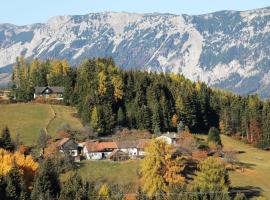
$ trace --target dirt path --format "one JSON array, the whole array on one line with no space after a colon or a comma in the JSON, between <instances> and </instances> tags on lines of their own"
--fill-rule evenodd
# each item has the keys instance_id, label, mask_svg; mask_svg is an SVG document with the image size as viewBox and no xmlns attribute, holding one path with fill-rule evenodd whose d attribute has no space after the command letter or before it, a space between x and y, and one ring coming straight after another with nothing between
<instances>
[{"instance_id":1,"label":"dirt path","mask_svg":"<svg viewBox=\"0 0 270 200\"><path fill-rule=\"evenodd\" d=\"M49 134L48 131L48 129L53 120L57 119L56 118L56 114L55 110L54 110L52 105L50 103L49 107L50 107L51 114L52 112L52 117L51 118L46 125L45 130L47 134Z\"/></svg>"}]
</instances>

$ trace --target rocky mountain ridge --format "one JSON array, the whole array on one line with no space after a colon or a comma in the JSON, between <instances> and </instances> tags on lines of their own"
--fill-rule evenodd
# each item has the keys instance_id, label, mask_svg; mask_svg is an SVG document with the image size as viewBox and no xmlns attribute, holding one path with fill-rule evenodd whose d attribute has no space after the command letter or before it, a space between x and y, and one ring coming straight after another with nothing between
<instances>
[{"instance_id":1,"label":"rocky mountain ridge","mask_svg":"<svg viewBox=\"0 0 270 200\"><path fill-rule=\"evenodd\" d=\"M0 83L9 81L11 67L18 55L23 55L27 58L39 58L44 59L53 58L66 59L73 65L78 64L82 59L103 56L112 56L120 67L127 69L133 68L150 71L181 73L191 80L198 80L205 81L208 85L227 89L242 94L257 93L264 98L269 98L270 84L270 7L248 11L223 11L207 14L194 16L153 13L151 14L123 13L108 12L83 15L53 17L45 23L41 23L23 26L18 26L10 24L0 24Z\"/></svg>"}]
</instances>

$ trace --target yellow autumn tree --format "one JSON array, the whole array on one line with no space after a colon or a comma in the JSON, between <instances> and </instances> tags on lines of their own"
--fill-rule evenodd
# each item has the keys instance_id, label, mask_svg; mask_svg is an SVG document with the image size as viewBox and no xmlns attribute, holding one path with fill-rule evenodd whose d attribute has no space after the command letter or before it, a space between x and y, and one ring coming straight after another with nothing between
<instances>
[{"instance_id":1,"label":"yellow autumn tree","mask_svg":"<svg viewBox=\"0 0 270 200\"><path fill-rule=\"evenodd\" d=\"M198 82L200 81L196 82L195 88L198 93L201 89L201 87L202 87L200 82Z\"/></svg>"},{"instance_id":2,"label":"yellow autumn tree","mask_svg":"<svg viewBox=\"0 0 270 200\"><path fill-rule=\"evenodd\" d=\"M174 127L177 127L178 123L178 116L175 114L174 114L171 120Z\"/></svg>"},{"instance_id":3,"label":"yellow autumn tree","mask_svg":"<svg viewBox=\"0 0 270 200\"><path fill-rule=\"evenodd\" d=\"M22 172L24 180L27 186L31 183L34 177L35 173L38 168L38 163L34 161L31 155L26 156L18 152L13 153L5 150L4 149L0 149L0 175L4 175L4 176L15 166Z\"/></svg>"},{"instance_id":4,"label":"yellow autumn tree","mask_svg":"<svg viewBox=\"0 0 270 200\"><path fill-rule=\"evenodd\" d=\"M114 96L116 100L119 99L121 100L123 96L123 80L120 78L122 77L116 76L112 78L112 82L114 89Z\"/></svg>"},{"instance_id":5,"label":"yellow autumn tree","mask_svg":"<svg viewBox=\"0 0 270 200\"><path fill-rule=\"evenodd\" d=\"M94 130L98 130L99 122L97 107L95 106L92 111L91 113L90 120L90 125Z\"/></svg>"},{"instance_id":6,"label":"yellow autumn tree","mask_svg":"<svg viewBox=\"0 0 270 200\"><path fill-rule=\"evenodd\" d=\"M223 120L220 120L219 123L220 132L221 134L225 134L226 133L225 128L225 124Z\"/></svg>"},{"instance_id":7,"label":"yellow autumn tree","mask_svg":"<svg viewBox=\"0 0 270 200\"><path fill-rule=\"evenodd\" d=\"M99 190L98 195L98 199L101 200L110 200L111 198L110 190L109 189L107 185L105 184L103 184Z\"/></svg>"},{"instance_id":8,"label":"yellow autumn tree","mask_svg":"<svg viewBox=\"0 0 270 200\"><path fill-rule=\"evenodd\" d=\"M70 69L70 68L69 64L67 60L53 60L51 63L50 76L60 76L58 75L66 76L68 73Z\"/></svg>"},{"instance_id":9,"label":"yellow autumn tree","mask_svg":"<svg viewBox=\"0 0 270 200\"><path fill-rule=\"evenodd\" d=\"M34 59L30 64L30 75L31 79L33 76L33 72L39 68L40 68L41 64L41 63L38 59Z\"/></svg>"},{"instance_id":10,"label":"yellow autumn tree","mask_svg":"<svg viewBox=\"0 0 270 200\"><path fill-rule=\"evenodd\" d=\"M106 74L105 75L104 71L101 71L98 76L99 76L99 85L98 90L100 95L105 95L107 90L107 84L106 86L107 82L106 84L107 79Z\"/></svg>"},{"instance_id":11,"label":"yellow autumn tree","mask_svg":"<svg viewBox=\"0 0 270 200\"><path fill-rule=\"evenodd\" d=\"M180 185L184 183L185 178L181 174L185 167L184 157L180 156L180 157L175 156L174 151L171 146L167 144L162 140L155 139L151 141L151 142L146 150L146 154L145 158L141 162L140 170L141 176L141 182L143 191L151 198L158 193L165 193L169 192L169 187L173 185Z\"/></svg>"}]
</instances>

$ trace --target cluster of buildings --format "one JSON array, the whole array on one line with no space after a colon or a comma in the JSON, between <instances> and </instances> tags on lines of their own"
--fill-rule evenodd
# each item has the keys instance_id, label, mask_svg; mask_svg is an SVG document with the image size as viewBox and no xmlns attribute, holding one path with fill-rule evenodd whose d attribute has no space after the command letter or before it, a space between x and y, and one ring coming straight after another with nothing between
<instances>
[{"instance_id":1,"label":"cluster of buildings","mask_svg":"<svg viewBox=\"0 0 270 200\"><path fill-rule=\"evenodd\" d=\"M57 142L57 145L59 152L68 154L75 158L75 160L79 161L81 157L88 160L99 160L108 159L116 161L121 160L125 160L139 158L145 156L145 149L150 141L150 139L142 139L134 141L125 141L109 142L89 141L81 143L77 143L77 142L70 138L63 138Z\"/></svg>"},{"instance_id":2,"label":"cluster of buildings","mask_svg":"<svg viewBox=\"0 0 270 200\"><path fill-rule=\"evenodd\" d=\"M73 157L78 161L82 157L88 160L99 160L108 159L116 161L132 159L141 158L145 155L145 150L149 143L151 139L141 139L133 141L115 141L109 142L91 141L87 141L82 143L78 143L72 139L68 138L63 138L57 142L57 147L61 153L67 153ZM172 145L176 144L176 142L179 137L175 134L168 133L161 136L157 138L164 140L167 143Z\"/></svg>"}]
</instances>

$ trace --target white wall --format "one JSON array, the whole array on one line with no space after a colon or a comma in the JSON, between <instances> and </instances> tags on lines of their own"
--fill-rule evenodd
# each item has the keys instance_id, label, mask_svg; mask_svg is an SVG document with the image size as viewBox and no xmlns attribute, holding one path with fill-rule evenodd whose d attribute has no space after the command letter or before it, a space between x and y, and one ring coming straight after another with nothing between
<instances>
[{"instance_id":1,"label":"white wall","mask_svg":"<svg viewBox=\"0 0 270 200\"><path fill-rule=\"evenodd\" d=\"M173 143L172 139L168 137L163 135L163 136L158 137L157 139L160 139L164 141L168 144L172 144Z\"/></svg>"}]
</instances>

